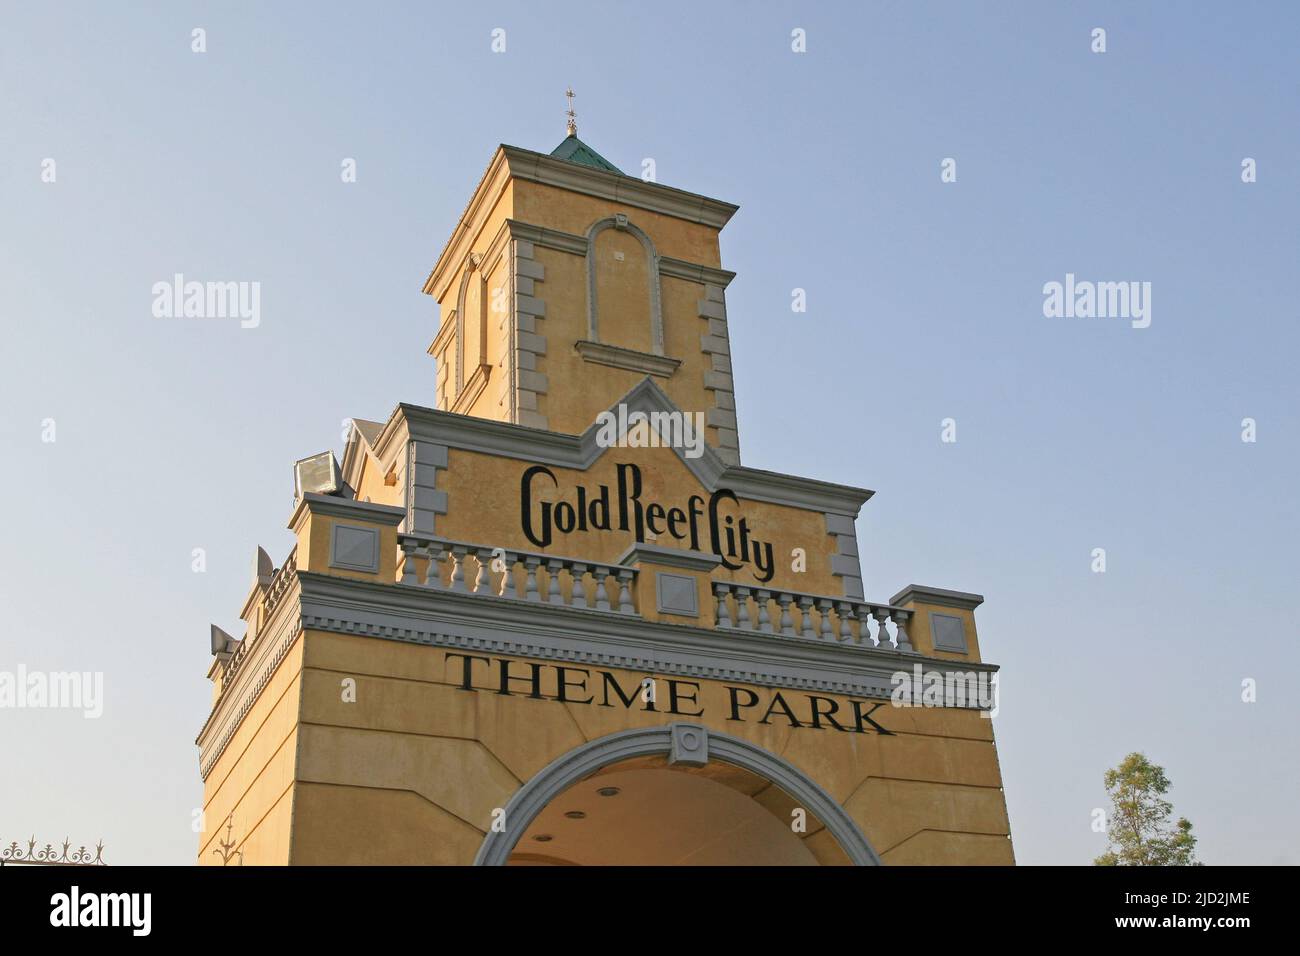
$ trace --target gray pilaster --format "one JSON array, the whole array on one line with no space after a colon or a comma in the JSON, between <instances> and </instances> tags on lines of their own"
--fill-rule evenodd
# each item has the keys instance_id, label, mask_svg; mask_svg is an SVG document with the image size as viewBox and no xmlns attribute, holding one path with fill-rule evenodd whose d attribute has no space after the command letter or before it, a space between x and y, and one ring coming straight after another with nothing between
<instances>
[{"instance_id":1,"label":"gray pilaster","mask_svg":"<svg viewBox=\"0 0 1300 956\"><path fill-rule=\"evenodd\" d=\"M435 534L436 515L447 513L447 493L437 487L437 470L447 468L448 450L446 446L413 439L408 445L406 474L408 479L406 501L407 517L405 530L412 533L425 534Z\"/></svg>"},{"instance_id":2,"label":"gray pilaster","mask_svg":"<svg viewBox=\"0 0 1300 956\"><path fill-rule=\"evenodd\" d=\"M831 574L842 578L844 596L864 600L864 594L855 524L853 516L844 514L825 513L827 534L835 538L835 549L831 558Z\"/></svg>"},{"instance_id":3,"label":"gray pilaster","mask_svg":"<svg viewBox=\"0 0 1300 956\"><path fill-rule=\"evenodd\" d=\"M512 242L512 295L514 324L511 331L511 372L510 381L512 392L511 421L528 427L548 429L548 418L538 412L538 396L548 391L547 377L539 371L538 359L547 353L547 339L541 332L541 324L545 317L545 302L539 297L537 285L545 281L545 267L536 260L534 242L516 238Z\"/></svg>"},{"instance_id":4,"label":"gray pilaster","mask_svg":"<svg viewBox=\"0 0 1300 956\"><path fill-rule=\"evenodd\" d=\"M728 464L736 465L740 464L738 430L735 412L734 385L726 317L724 287L706 282L704 298L698 301L697 315L707 323L707 331L701 335L701 350L710 358L710 368L705 373L705 387L713 393L714 407L706 412L706 423L716 428L718 453Z\"/></svg>"}]
</instances>

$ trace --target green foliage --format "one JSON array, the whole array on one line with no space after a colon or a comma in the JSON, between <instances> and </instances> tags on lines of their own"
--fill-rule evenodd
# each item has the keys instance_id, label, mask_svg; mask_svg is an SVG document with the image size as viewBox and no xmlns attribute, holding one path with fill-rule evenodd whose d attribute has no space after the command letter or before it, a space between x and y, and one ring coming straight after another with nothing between
<instances>
[{"instance_id":1,"label":"green foliage","mask_svg":"<svg viewBox=\"0 0 1300 956\"><path fill-rule=\"evenodd\" d=\"M1108 851L1095 859L1093 864L1101 866L1176 866L1201 865L1194 857L1196 839L1192 832L1192 824L1183 817L1171 825L1172 804L1163 798L1171 786L1163 768L1150 762L1143 753L1130 753L1119 766L1105 772L1104 783L1112 804L1107 831L1110 843Z\"/></svg>"}]
</instances>

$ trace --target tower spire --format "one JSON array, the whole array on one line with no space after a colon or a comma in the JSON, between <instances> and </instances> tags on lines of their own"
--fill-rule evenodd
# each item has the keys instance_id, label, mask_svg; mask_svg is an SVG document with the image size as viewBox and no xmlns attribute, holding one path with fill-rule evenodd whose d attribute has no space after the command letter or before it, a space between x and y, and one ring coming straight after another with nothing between
<instances>
[{"instance_id":1,"label":"tower spire","mask_svg":"<svg viewBox=\"0 0 1300 956\"><path fill-rule=\"evenodd\" d=\"M566 96L568 103L566 132L568 136L577 136L576 114L573 108L574 93L570 86L566 91Z\"/></svg>"}]
</instances>

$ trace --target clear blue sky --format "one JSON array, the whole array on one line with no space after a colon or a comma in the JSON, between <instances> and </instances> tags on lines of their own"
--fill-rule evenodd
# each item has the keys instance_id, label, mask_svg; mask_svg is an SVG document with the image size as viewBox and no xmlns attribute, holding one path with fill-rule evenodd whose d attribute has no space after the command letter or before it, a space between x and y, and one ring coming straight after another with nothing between
<instances>
[{"instance_id":1,"label":"clear blue sky","mask_svg":"<svg viewBox=\"0 0 1300 956\"><path fill-rule=\"evenodd\" d=\"M564 87L575 87L581 137L628 172L652 156L661 182L741 204L723 237L744 463L876 489L859 522L867 596L881 601L909 582L985 593L978 619L984 654L1005 668L998 738L1015 846L1020 863L1087 863L1105 844L1089 827L1105 770L1138 748L1168 769L1176 811L1193 819L1206 863L1297 863L1296 583L1300 126L1295 4L891 4L449 4L435 13L421 5L5 4L0 42L1 479L7 507L0 558L0 669L104 670L106 705L99 721L59 711L0 711L0 839L105 839L110 863L193 862L201 791L193 740L208 710L208 622L236 629L256 544L284 558L294 459L340 443L344 417L384 418L398 401L433 404L433 310L420 285L499 141L547 152L564 137ZM261 282L261 327L153 319L150 286L173 275ZM1152 324L1044 317L1042 287L1070 272L1082 279L1152 282ZM344 157L358 160L358 183L339 182ZM1089 52L1092 28L1107 29L1107 53ZM1241 183L1242 158L1258 161L1258 183ZM192 28L206 28L208 53L191 53ZM939 182L944 157L957 159L958 182ZM791 313L793 288L807 289L808 313ZM1257 419L1258 442L1241 442L1242 418ZM807 54L790 52L793 28L807 30ZM956 419L957 443L940 443L942 419ZM190 571L195 547L207 549L207 573ZM1245 678L1258 681L1258 702L1240 702ZM57 182L41 183L42 159L57 161ZM1090 571L1096 547L1107 549L1107 573ZM506 53L489 49L495 27L506 29ZM57 441L40 441L45 418L56 419Z\"/></svg>"}]
</instances>

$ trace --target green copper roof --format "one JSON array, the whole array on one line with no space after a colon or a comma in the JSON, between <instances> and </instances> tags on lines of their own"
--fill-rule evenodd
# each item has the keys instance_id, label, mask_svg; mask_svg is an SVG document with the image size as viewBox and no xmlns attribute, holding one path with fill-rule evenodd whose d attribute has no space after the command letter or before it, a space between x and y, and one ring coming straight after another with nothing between
<instances>
[{"instance_id":1,"label":"green copper roof","mask_svg":"<svg viewBox=\"0 0 1300 956\"><path fill-rule=\"evenodd\" d=\"M622 171L615 166L590 147L584 143L575 135L571 133L550 155L555 158L623 175Z\"/></svg>"}]
</instances>

